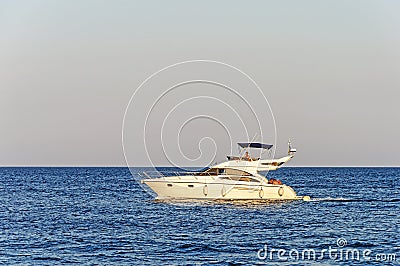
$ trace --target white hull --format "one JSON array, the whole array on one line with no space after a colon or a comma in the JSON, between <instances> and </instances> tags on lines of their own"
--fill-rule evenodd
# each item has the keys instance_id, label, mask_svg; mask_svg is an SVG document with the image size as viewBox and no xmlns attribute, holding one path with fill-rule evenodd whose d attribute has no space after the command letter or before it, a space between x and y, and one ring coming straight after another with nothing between
<instances>
[{"instance_id":1,"label":"white hull","mask_svg":"<svg viewBox=\"0 0 400 266\"><path fill-rule=\"evenodd\" d=\"M262 184L258 182L231 181L223 180L204 180L203 183L200 177L198 180L190 180L184 177L173 177L175 178L147 179L143 180L142 182L149 186L157 195L157 199L186 199L209 200L215 200L219 199L228 200L298 200L303 198L296 195L295 191L290 186L282 185Z\"/></svg>"}]
</instances>

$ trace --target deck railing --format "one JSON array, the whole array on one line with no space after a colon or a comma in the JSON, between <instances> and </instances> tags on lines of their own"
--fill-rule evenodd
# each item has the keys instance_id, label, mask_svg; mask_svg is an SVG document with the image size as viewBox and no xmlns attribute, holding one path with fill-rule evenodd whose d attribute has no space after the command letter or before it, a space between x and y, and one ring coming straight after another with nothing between
<instances>
[{"instance_id":1,"label":"deck railing","mask_svg":"<svg viewBox=\"0 0 400 266\"><path fill-rule=\"evenodd\" d=\"M178 178L179 180L183 176L192 176L196 179L201 180L205 177L209 177L214 180L218 177L222 177L226 179L229 179L233 181L245 181L246 178L247 179L254 179L258 181L256 182L262 182L262 180L257 180L260 178L254 177L256 176L228 174L230 175L223 174L219 174L206 172L188 172L168 171L145 171L141 173L138 174L141 176L145 178L152 179L158 178L163 179L173 176ZM244 180L240 180L240 179L244 179Z\"/></svg>"}]
</instances>

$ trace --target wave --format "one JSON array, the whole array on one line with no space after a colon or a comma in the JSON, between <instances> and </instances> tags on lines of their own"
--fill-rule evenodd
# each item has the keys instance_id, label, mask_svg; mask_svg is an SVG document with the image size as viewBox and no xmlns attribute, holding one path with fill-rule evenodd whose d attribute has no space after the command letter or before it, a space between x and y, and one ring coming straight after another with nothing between
<instances>
[{"instance_id":1,"label":"wave","mask_svg":"<svg viewBox=\"0 0 400 266\"><path fill-rule=\"evenodd\" d=\"M325 198L311 198L310 201L319 202L400 202L400 199L360 199L342 198L344 197L335 198L331 197L327 197Z\"/></svg>"},{"instance_id":2,"label":"wave","mask_svg":"<svg viewBox=\"0 0 400 266\"><path fill-rule=\"evenodd\" d=\"M334 201L346 201L344 202L353 201L359 201L355 199L344 198L342 197L336 198L330 197L326 197L324 198L311 198L310 201L315 201L313 202L317 201L317 202L321 201L325 201L329 202Z\"/></svg>"}]
</instances>

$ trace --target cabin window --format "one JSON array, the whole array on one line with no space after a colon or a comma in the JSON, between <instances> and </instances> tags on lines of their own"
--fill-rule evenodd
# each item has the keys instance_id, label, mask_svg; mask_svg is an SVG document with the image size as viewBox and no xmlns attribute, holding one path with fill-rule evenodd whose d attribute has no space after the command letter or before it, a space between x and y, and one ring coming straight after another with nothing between
<instances>
[{"instance_id":1,"label":"cabin window","mask_svg":"<svg viewBox=\"0 0 400 266\"><path fill-rule=\"evenodd\" d=\"M250 176L250 174L246 172L240 170L232 169L227 168L226 170L226 174L229 175L244 176Z\"/></svg>"},{"instance_id":2,"label":"cabin window","mask_svg":"<svg viewBox=\"0 0 400 266\"><path fill-rule=\"evenodd\" d=\"M221 168L223 169L218 169L218 174L221 174L219 175L224 174L225 174L225 169Z\"/></svg>"},{"instance_id":3,"label":"cabin window","mask_svg":"<svg viewBox=\"0 0 400 266\"><path fill-rule=\"evenodd\" d=\"M172 184L167 184L168 187L172 187Z\"/></svg>"},{"instance_id":4,"label":"cabin window","mask_svg":"<svg viewBox=\"0 0 400 266\"><path fill-rule=\"evenodd\" d=\"M195 186L193 185L188 185L188 187L193 188Z\"/></svg>"}]
</instances>

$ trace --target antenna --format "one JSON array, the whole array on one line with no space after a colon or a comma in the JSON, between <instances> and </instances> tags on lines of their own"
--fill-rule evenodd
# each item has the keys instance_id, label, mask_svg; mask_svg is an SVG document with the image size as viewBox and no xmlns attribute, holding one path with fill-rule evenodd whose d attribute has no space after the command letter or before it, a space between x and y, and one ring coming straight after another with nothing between
<instances>
[{"instance_id":1,"label":"antenna","mask_svg":"<svg viewBox=\"0 0 400 266\"><path fill-rule=\"evenodd\" d=\"M288 140L288 155L293 155L297 150L294 148L292 148L291 143L290 137Z\"/></svg>"}]
</instances>

